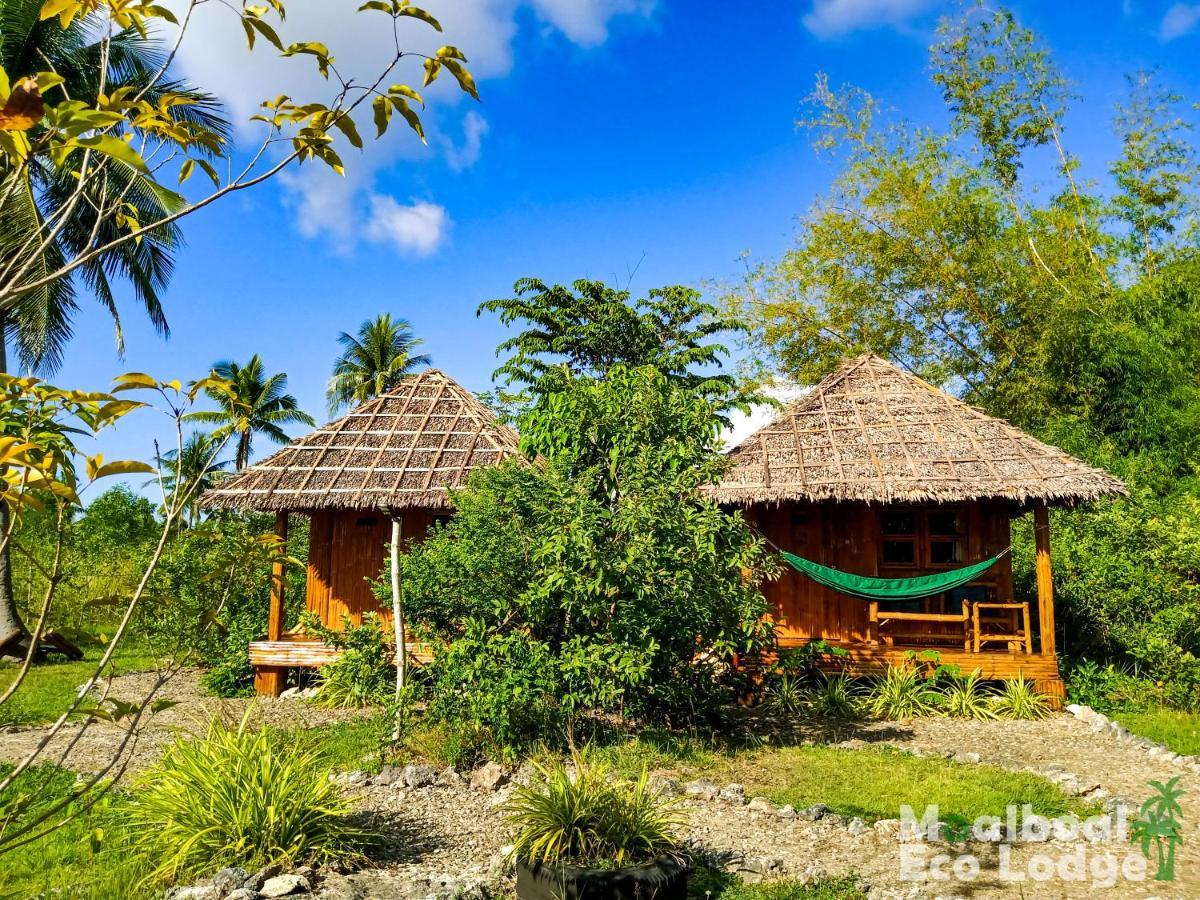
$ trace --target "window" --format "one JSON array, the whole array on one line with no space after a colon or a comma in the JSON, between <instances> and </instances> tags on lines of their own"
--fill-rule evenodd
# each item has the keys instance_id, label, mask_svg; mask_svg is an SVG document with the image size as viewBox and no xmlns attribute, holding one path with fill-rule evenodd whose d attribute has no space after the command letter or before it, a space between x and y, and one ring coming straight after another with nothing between
<instances>
[{"instance_id":1,"label":"window","mask_svg":"<svg viewBox=\"0 0 1200 900\"><path fill-rule=\"evenodd\" d=\"M881 563L886 566L913 567L917 562L917 519L916 512L911 510L886 510L881 513Z\"/></svg>"},{"instance_id":2,"label":"window","mask_svg":"<svg viewBox=\"0 0 1200 900\"><path fill-rule=\"evenodd\" d=\"M916 509L890 508L880 512L880 568L954 568L966 563L966 518L964 510L955 508Z\"/></svg>"}]
</instances>

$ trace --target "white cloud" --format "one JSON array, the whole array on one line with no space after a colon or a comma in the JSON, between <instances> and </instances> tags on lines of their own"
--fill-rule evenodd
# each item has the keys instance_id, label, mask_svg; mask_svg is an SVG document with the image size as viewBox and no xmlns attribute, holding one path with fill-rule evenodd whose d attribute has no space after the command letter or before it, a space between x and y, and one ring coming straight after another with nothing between
<instances>
[{"instance_id":1,"label":"white cloud","mask_svg":"<svg viewBox=\"0 0 1200 900\"><path fill-rule=\"evenodd\" d=\"M813 0L812 10L801 18L804 26L817 37L824 39L833 39L842 37L856 30L904 26L936 4L936 0Z\"/></svg>"},{"instance_id":2,"label":"white cloud","mask_svg":"<svg viewBox=\"0 0 1200 900\"><path fill-rule=\"evenodd\" d=\"M753 434L779 416L781 412L781 406L770 403L752 405L748 412L733 410L728 414L729 424L721 433L720 440L724 450L728 451L738 446ZM783 406L792 404L806 393L810 388L785 382L763 389L762 393Z\"/></svg>"},{"instance_id":3,"label":"white cloud","mask_svg":"<svg viewBox=\"0 0 1200 900\"><path fill-rule=\"evenodd\" d=\"M440 246L451 223L445 207L426 201L414 201L409 205L402 205L389 195L372 194L369 199L369 215L364 234L371 242L390 245L398 252L422 257L431 255Z\"/></svg>"},{"instance_id":4,"label":"white cloud","mask_svg":"<svg viewBox=\"0 0 1200 900\"><path fill-rule=\"evenodd\" d=\"M375 188L379 174L441 154L453 170L466 169L478 159L489 123L473 110L463 115L463 143L458 146L443 134L438 120L473 102L462 94L448 74L423 92L430 105L422 116L431 149L422 145L399 117L394 117L387 136L375 142L369 113L359 119L367 147L359 153L339 140L338 150L347 165L344 179L311 162L288 171L279 181L285 203L295 213L298 230L306 236L327 238L335 252L347 252L368 233L405 236L378 238L408 252L426 253L425 247L436 248L448 217L434 230L428 209L417 211L426 234L438 229L439 239L431 243L414 239L415 231L399 228L392 209L414 211L421 204L405 207ZM511 71L520 8L528 8L550 30L581 46L596 46L606 39L611 21L618 16L648 16L657 0L430 0L424 5L442 22L441 35L419 22L402 20L400 37L403 48L430 52L445 42L458 46L468 55L470 68L478 82L504 77ZM249 54L237 18L221 4L201 4L195 7L177 62L181 74L225 100L235 122L240 140L251 148L262 133L260 124L247 122L264 98L282 93L304 102L331 100L336 85L321 78L311 57L282 58L262 39ZM341 76L361 83L392 57L393 41L390 25L380 13L355 13L362 0L308 0L288 5L288 19L277 28L284 43L319 39L329 47ZM404 59L389 79L419 86L422 76L420 59ZM185 7L183 0L168 0L178 13ZM380 225L380 216L396 227Z\"/></svg>"},{"instance_id":5,"label":"white cloud","mask_svg":"<svg viewBox=\"0 0 1200 900\"><path fill-rule=\"evenodd\" d=\"M540 18L563 33L571 41L582 46L598 46L608 38L608 22L617 16L630 14L644 17L653 12L656 0L532 0L532 6Z\"/></svg>"},{"instance_id":6,"label":"white cloud","mask_svg":"<svg viewBox=\"0 0 1200 900\"><path fill-rule=\"evenodd\" d=\"M482 148L482 140L489 130L488 122L474 110L469 110L463 118L463 144L457 147L452 140L446 139L444 143L444 152L448 166L455 171L461 171L470 168L478 161Z\"/></svg>"},{"instance_id":7,"label":"white cloud","mask_svg":"<svg viewBox=\"0 0 1200 900\"><path fill-rule=\"evenodd\" d=\"M1164 41L1170 41L1186 35L1193 31L1200 23L1200 4L1176 3L1167 10L1161 22L1159 29L1159 38Z\"/></svg>"}]
</instances>

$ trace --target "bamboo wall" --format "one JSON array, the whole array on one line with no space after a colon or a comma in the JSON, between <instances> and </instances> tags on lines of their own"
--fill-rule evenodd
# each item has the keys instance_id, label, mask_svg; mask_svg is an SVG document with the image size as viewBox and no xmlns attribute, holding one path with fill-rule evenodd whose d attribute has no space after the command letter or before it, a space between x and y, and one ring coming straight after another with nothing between
<instances>
[{"instance_id":1,"label":"bamboo wall","mask_svg":"<svg viewBox=\"0 0 1200 900\"><path fill-rule=\"evenodd\" d=\"M752 525L778 547L811 560L846 572L881 577L908 577L946 571L946 567L906 567L902 569L880 565L880 505L854 502L793 502L774 505L753 505L744 512ZM867 642L867 602L826 589L785 564L780 578L764 585L764 593L774 606L781 644L797 644L816 637L851 644ZM1010 543L1010 512L1006 501L957 504L965 517L965 559L950 568L979 562L1004 550ZM1012 599L1011 555L1004 556L979 582L1004 600ZM903 509L936 510L935 506L907 506ZM940 601L921 601L929 612L928 606Z\"/></svg>"},{"instance_id":2,"label":"bamboo wall","mask_svg":"<svg viewBox=\"0 0 1200 900\"><path fill-rule=\"evenodd\" d=\"M363 612L376 611L390 625L391 618L390 607L381 608L371 589L371 584L384 570L391 538L391 519L379 512L344 510L320 510L311 512L310 541L306 588L306 608L317 614L326 627L341 631L343 615L349 615L353 624L361 624ZM447 515L444 511L421 509L405 509L400 514L402 518L402 539L406 542L418 542L424 538L436 516Z\"/></svg>"}]
</instances>

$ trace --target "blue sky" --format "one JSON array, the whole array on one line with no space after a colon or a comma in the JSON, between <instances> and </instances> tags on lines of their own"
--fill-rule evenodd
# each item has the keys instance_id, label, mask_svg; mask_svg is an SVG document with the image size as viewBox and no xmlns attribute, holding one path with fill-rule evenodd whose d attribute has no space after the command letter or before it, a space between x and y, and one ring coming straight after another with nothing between
<instances>
[{"instance_id":1,"label":"blue sky","mask_svg":"<svg viewBox=\"0 0 1200 900\"><path fill-rule=\"evenodd\" d=\"M325 388L339 333L384 310L411 320L437 365L472 389L487 389L504 331L492 317L475 318L478 303L508 293L514 280L527 274L561 282L587 276L618 282L639 292L664 283L694 284L736 277L743 250L760 259L787 248L798 216L827 188L833 173L793 125L817 72L860 85L913 121L939 123L945 114L929 78L926 52L937 17L951 5L925 0L766 0L753 3L662 0L424 0L446 24L446 40L463 48L480 78L481 103L436 92L429 112L430 146L425 150L399 127L363 157L347 152L348 177L342 181L310 167L186 219L187 246L165 300L173 336L164 342L129 303L124 304L127 357L117 358L110 321L91 303L76 317L76 337L57 383L102 389L118 371L142 370L164 378L198 378L215 360L261 353L270 371L285 371L304 409L323 420ZM1200 98L1200 5L1132 0L1014 4L1021 19L1041 32L1083 99L1068 121L1068 141L1097 179L1116 148L1108 124L1127 72L1152 65L1191 99ZM282 69L259 54L248 58L226 22L198 34L194 49L180 58L184 74L221 92L242 119L257 97L277 94ZM291 0L288 38L326 37L340 63L370 65L370 40L343 0ZM164 424L157 416L132 416L102 443L106 456L148 458ZM260 438L258 457L272 448Z\"/></svg>"}]
</instances>

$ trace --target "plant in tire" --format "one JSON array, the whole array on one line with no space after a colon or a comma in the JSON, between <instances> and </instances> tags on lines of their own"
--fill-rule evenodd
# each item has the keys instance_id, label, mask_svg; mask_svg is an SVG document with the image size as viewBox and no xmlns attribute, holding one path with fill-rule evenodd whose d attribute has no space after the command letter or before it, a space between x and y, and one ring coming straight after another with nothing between
<instances>
[{"instance_id":1,"label":"plant in tire","mask_svg":"<svg viewBox=\"0 0 1200 900\"><path fill-rule=\"evenodd\" d=\"M135 843L155 864L148 881L175 881L223 866L241 865L249 869L275 863L283 864L352 862L360 859L371 834L348 819L351 808L328 778L329 771L317 750L281 745L264 727L252 732L245 717L236 728L214 719L203 738L181 738L168 748L159 763L136 780L130 823Z\"/></svg>"},{"instance_id":2,"label":"plant in tire","mask_svg":"<svg viewBox=\"0 0 1200 900\"><path fill-rule=\"evenodd\" d=\"M562 761L549 765L534 764L538 776L529 785L518 787L504 807L507 821L518 830L510 852L514 860L553 866L569 865L587 869L606 869L649 863L665 855L677 855L679 845L673 833L682 821L672 806L650 785L645 772L635 781L614 779L609 768L576 751L569 766Z\"/></svg>"}]
</instances>

